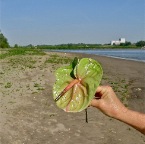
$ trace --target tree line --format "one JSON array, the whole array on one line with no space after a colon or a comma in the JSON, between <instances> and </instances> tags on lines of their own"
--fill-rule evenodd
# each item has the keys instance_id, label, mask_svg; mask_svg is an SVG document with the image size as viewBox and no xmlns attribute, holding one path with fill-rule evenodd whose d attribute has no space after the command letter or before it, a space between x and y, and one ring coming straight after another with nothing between
<instances>
[{"instance_id":1,"label":"tree line","mask_svg":"<svg viewBox=\"0 0 145 144\"><path fill-rule=\"evenodd\" d=\"M31 48L46 49L88 49L103 48L140 48L145 46L145 41L141 40L143 41L139 41L133 44L130 42L126 41L125 43L121 43L120 45L113 45L113 46L109 44L90 44L80 43L76 44L70 43L66 44L52 45L39 45L35 46L31 44L24 46L20 46L17 44L13 45L15 46L10 46L6 37L0 32L0 48L11 48L9 47L14 48Z\"/></svg>"},{"instance_id":2,"label":"tree line","mask_svg":"<svg viewBox=\"0 0 145 144\"><path fill-rule=\"evenodd\" d=\"M35 46L31 44L30 44L26 46L19 46L16 44L15 43L14 48L30 48L45 49L57 50L58 49L73 49L71 50L75 49L73 50L78 49L108 49L106 48L114 49L119 48L117 49L121 48L119 49L126 48L126 49L129 48L127 49L132 48L139 49L145 46L145 41L138 41L137 43L131 44L131 42L122 43L119 45L103 44L90 44L80 43L76 44L70 43L66 44L50 45L39 45Z\"/></svg>"}]
</instances>

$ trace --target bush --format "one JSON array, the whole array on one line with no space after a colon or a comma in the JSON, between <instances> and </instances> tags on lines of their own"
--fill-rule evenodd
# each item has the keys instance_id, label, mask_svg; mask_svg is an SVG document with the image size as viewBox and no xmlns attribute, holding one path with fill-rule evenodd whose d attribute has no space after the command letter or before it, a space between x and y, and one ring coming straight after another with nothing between
<instances>
[{"instance_id":1,"label":"bush","mask_svg":"<svg viewBox=\"0 0 145 144\"><path fill-rule=\"evenodd\" d=\"M0 48L9 48L10 47L8 42L4 35L1 33L0 34Z\"/></svg>"},{"instance_id":2,"label":"bush","mask_svg":"<svg viewBox=\"0 0 145 144\"><path fill-rule=\"evenodd\" d=\"M137 47L144 47L145 45L145 41L138 41L136 44Z\"/></svg>"}]
</instances>

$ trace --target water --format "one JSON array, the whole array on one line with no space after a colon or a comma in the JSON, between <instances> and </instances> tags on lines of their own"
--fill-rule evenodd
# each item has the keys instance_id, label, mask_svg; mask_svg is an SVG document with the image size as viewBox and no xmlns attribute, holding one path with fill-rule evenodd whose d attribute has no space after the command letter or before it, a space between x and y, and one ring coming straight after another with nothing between
<instances>
[{"instance_id":1,"label":"water","mask_svg":"<svg viewBox=\"0 0 145 144\"><path fill-rule=\"evenodd\" d=\"M80 53L91 54L104 56L117 58L124 59L132 60L136 61L140 61L145 62L145 50L139 49L141 50L135 50L133 49L129 50L119 49L113 50L111 49L107 50L102 49L100 50L54 50L58 52L63 52L76 53Z\"/></svg>"}]
</instances>

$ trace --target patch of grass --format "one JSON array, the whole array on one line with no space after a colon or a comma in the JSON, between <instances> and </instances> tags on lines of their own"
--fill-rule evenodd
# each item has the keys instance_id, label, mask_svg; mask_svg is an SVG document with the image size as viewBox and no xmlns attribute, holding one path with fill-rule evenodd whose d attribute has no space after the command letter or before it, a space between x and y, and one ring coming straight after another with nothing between
<instances>
[{"instance_id":1,"label":"patch of grass","mask_svg":"<svg viewBox=\"0 0 145 144\"><path fill-rule=\"evenodd\" d=\"M57 55L50 55L50 59L49 57L45 62L46 63L59 64L67 64L72 62L73 60L73 59L66 57L61 57Z\"/></svg>"},{"instance_id":2,"label":"patch of grass","mask_svg":"<svg viewBox=\"0 0 145 144\"><path fill-rule=\"evenodd\" d=\"M9 62L13 68L17 68L18 65L20 65L22 69L25 69L26 67L31 68L35 68L34 64L37 62L31 58L33 57L13 57L15 58L11 58L10 57Z\"/></svg>"},{"instance_id":3,"label":"patch of grass","mask_svg":"<svg viewBox=\"0 0 145 144\"><path fill-rule=\"evenodd\" d=\"M36 83L34 83L34 87L37 87L37 90L44 90L44 89L40 84Z\"/></svg>"},{"instance_id":4,"label":"patch of grass","mask_svg":"<svg viewBox=\"0 0 145 144\"><path fill-rule=\"evenodd\" d=\"M11 101L7 102L11 104L13 104L17 102Z\"/></svg>"},{"instance_id":5,"label":"patch of grass","mask_svg":"<svg viewBox=\"0 0 145 144\"><path fill-rule=\"evenodd\" d=\"M34 94L39 93L35 91L33 92L31 93Z\"/></svg>"},{"instance_id":6,"label":"patch of grass","mask_svg":"<svg viewBox=\"0 0 145 144\"><path fill-rule=\"evenodd\" d=\"M4 72L0 72L1 75L5 73Z\"/></svg>"},{"instance_id":7,"label":"patch of grass","mask_svg":"<svg viewBox=\"0 0 145 144\"><path fill-rule=\"evenodd\" d=\"M5 88L10 88L12 86L11 82L7 82L5 86Z\"/></svg>"},{"instance_id":8,"label":"patch of grass","mask_svg":"<svg viewBox=\"0 0 145 144\"><path fill-rule=\"evenodd\" d=\"M44 90L44 88L42 87L38 87L37 90Z\"/></svg>"},{"instance_id":9,"label":"patch of grass","mask_svg":"<svg viewBox=\"0 0 145 144\"><path fill-rule=\"evenodd\" d=\"M8 50L7 51L7 52L0 54L0 59L4 59L4 58L16 55L45 55L45 54L42 50L36 49L22 48L12 48Z\"/></svg>"},{"instance_id":10,"label":"patch of grass","mask_svg":"<svg viewBox=\"0 0 145 144\"><path fill-rule=\"evenodd\" d=\"M34 87L40 87L40 84L36 83L34 83Z\"/></svg>"},{"instance_id":11,"label":"patch of grass","mask_svg":"<svg viewBox=\"0 0 145 144\"><path fill-rule=\"evenodd\" d=\"M28 68L32 69L33 68L37 68L35 66L31 65L27 65Z\"/></svg>"}]
</instances>

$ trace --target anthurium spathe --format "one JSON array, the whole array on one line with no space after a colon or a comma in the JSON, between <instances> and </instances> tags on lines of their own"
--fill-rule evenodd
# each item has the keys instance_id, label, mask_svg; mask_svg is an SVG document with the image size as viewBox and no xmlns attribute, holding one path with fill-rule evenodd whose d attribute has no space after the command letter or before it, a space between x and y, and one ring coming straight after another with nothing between
<instances>
[{"instance_id":1,"label":"anthurium spathe","mask_svg":"<svg viewBox=\"0 0 145 144\"><path fill-rule=\"evenodd\" d=\"M69 66L65 66L57 69L55 73L56 78L56 82L53 87L53 97L58 107L62 109L67 112L79 112L87 108L91 101L94 97L96 90L99 85L102 78L103 72L101 65L96 61L90 58L83 58L80 60L79 61L76 57L73 62Z\"/></svg>"}]
</instances>

